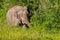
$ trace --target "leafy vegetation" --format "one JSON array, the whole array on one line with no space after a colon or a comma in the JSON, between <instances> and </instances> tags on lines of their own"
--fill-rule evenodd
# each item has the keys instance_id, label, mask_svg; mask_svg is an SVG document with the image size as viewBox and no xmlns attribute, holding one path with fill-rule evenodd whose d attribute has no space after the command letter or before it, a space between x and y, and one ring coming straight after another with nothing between
<instances>
[{"instance_id":1,"label":"leafy vegetation","mask_svg":"<svg viewBox=\"0 0 60 40\"><path fill-rule=\"evenodd\" d=\"M60 40L60 1L58 0L0 0L0 40ZM9 8L10 8L15 5L26 6L29 8L31 14L32 12L33 14L34 15L30 18L30 22L31 26L30 24L31 28L24 29L19 26L10 26L7 24L6 15L7 12Z\"/></svg>"}]
</instances>

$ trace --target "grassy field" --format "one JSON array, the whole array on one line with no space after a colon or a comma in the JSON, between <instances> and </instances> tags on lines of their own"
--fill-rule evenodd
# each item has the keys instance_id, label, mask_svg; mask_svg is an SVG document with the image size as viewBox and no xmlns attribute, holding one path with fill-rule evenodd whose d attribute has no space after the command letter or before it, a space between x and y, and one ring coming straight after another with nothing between
<instances>
[{"instance_id":1,"label":"grassy field","mask_svg":"<svg viewBox=\"0 0 60 40\"><path fill-rule=\"evenodd\" d=\"M0 40L60 40L60 32L55 30L56 29L52 30L48 31L50 30L45 30L47 29L42 27L44 26L40 27L33 27L25 29L21 28L23 27L15 26L9 26L5 24L4 25L0 25Z\"/></svg>"},{"instance_id":2,"label":"grassy field","mask_svg":"<svg viewBox=\"0 0 60 40\"><path fill-rule=\"evenodd\" d=\"M27 0L26 2L25 1L19 0L19 1L18 0L4 0L2 1L2 0L0 0L0 40L60 40L60 1L59 0ZM12 7L14 5L18 4L18 5L24 6L25 5L25 6L28 6L30 8L30 12L34 14L31 18L30 20L31 28L27 28L25 29L20 26L11 26L7 24L7 20L6 20L6 14L9 8ZM38 8L37 7L38 7ZM36 8L37 8L37 9Z\"/></svg>"}]
</instances>

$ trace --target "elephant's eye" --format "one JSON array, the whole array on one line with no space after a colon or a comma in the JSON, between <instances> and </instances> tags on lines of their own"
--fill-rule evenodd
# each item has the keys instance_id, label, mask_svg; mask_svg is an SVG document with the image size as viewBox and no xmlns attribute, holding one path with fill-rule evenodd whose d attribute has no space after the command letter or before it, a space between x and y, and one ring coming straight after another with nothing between
<instances>
[{"instance_id":1,"label":"elephant's eye","mask_svg":"<svg viewBox=\"0 0 60 40\"><path fill-rule=\"evenodd\" d=\"M28 15L28 12L27 13Z\"/></svg>"}]
</instances>

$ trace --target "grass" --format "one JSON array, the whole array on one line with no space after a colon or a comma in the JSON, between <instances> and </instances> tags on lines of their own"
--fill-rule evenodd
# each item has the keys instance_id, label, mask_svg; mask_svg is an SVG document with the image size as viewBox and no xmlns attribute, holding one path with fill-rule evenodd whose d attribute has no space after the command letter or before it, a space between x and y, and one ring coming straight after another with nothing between
<instances>
[{"instance_id":1,"label":"grass","mask_svg":"<svg viewBox=\"0 0 60 40\"><path fill-rule=\"evenodd\" d=\"M14 1L14 0L11 0L9 1L9 0L7 1L7 0L5 0L4 2L3 1L0 2L0 5L1 7L0 8L1 10L0 10L0 40L60 40L60 16L59 15L60 15L60 11L59 11L60 9L59 8L60 7L60 3L58 7L58 1L57 0L47 0L45 1L45 0L40 0L40 3L39 4L37 4L37 0L28 0L27 2L22 2L22 0L21 0L21 3L16 0ZM21 26L11 26L7 24L7 20L6 20L6 14L9 8L13 5L18 4L20 5L21 4L21 5L25 5L31 8L30 9L31 9L32 13L34 13L34 15L31 17L31 20L30 19L32 25L31 25L31 28L26 28L25 30L24 28L21 27ZM38 9L37 10L35 10L35 7L37 7L37 5L39 5ZM38 10L40 10L38 11ZM60 2L60 1L59 2ZM30 3L29 3L30 2ZM59 10L58 10L59 9ZM58 12L58 13L57 13Z\"/></svg>"},{"instance_id":2,"label":"grass","mask_svg":"<svg viewBox=\"0 0 60 40\"><path fill-rule=\"evenodd\" d=\"M42 27L33 27L25 29L21 28L23 27L15 26L11 27L11 26L5 24L5 25L0 26L0 40L59 40L60 38L60 32L59 32L54 29L54 31L50 31L50 32L44 28Z\"/></svg>"}]
</instances>

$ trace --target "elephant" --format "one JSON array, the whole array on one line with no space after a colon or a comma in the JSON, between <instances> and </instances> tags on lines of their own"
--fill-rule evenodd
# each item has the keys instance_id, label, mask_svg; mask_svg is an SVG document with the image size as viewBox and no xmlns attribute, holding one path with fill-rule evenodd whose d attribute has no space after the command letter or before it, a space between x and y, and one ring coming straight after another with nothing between
<instances>
[{"instance_id":1,"label":"elephant","mask_svg":"<svg viewBox=\"0 0 60 40\"><path fill-rule=\"evenodd\" d=\"M29 25L28 14L27 7L25 6L14 6L8 10L7 15L7 23L10 25L16 25L14 26L22 24L23 27L29 27Z\"/></svg>"}]
</instances>

